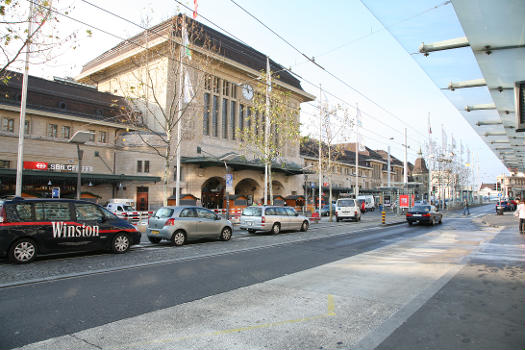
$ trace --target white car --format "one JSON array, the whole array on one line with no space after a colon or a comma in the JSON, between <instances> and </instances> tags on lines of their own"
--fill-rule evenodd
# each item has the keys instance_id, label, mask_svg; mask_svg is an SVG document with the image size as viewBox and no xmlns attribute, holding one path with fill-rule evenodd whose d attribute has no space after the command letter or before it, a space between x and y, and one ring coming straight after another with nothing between
<instances>
[{"instance_id":1,"label":"white car","mask_svg":"<svg viewBox=\"0 0 525 350\"><path fill-rule=\"evenodd\" d=\"M336 203L336 211L335 213L336 217L336 221L339 222L340 220L351 219L355 221L361 221L361 211L355 199L338 199Z\"/></svg>"}]
</instances>

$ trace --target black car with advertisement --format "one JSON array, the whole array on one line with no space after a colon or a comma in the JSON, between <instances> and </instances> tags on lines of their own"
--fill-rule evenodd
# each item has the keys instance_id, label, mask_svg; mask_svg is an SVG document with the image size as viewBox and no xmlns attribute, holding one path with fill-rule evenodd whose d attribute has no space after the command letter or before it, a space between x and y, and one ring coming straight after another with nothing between
<instances>
[{"instance_id":1,"label":"black car with advertisement","mask_svg":"<svg viewBox=\"0 0 525 350\"><path fill-rule=\"evenodd\" d=\"M410 208L406 215L406 219L409 225L411 225L414 223L422 223L431 225L438 224L442 224L442 214L438 211L436 207L431 205L417 205L411 208Z\"/></svg>"},{"instance_id":2,"label":"black car with advertisement","mask_svg":"<svg viewBox=\"0 0 525 350\"><path fill-rule=\"evenodd\" d=\"M12 263L28 263L34 260L37 255L46 254L56 254L100 250L110 250L118 254L127 252L131 246L140 242L141 234L134 226L98 205L87 201L67 199L25 199L17 197L13 199L5 200L0 199L0 256L9 258Z\"/></svg>"}]
</instances>

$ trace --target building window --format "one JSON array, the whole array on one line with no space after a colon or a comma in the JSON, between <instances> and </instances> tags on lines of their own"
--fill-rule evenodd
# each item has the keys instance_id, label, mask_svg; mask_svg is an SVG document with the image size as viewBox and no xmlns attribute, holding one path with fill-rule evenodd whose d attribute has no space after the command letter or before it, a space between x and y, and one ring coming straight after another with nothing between
<instances>
[{"instance_id":1,"label":"building window","mask_svg":"<svg viewBox=\"0 0 525 350\"><path fill-rule=\"evenodd\" d=\"M212 136L217 137L218 135L218 96L215 96L214 94L213 99L212 118Z\"/></svg>"},{"instance_id":2,"label":"building window","mask_svg":"<svg viewBox=\"0 0 525 350\"><path fill-rule=\"evenodd\" d=\"M107 143L107 132L105 131L100 131L99 134L99 142L103 143Z\"/></svg>"},{"instance_id":3,"label":"building window","mask_svg":"<svg viewBox=\"0 0 525 350\"><path fill-rule=\"evenodd\" d=\"M57 136L58 126L55 124L48 124L47 136L51 138L56 138Z\"/></svg>"},{"instance_id":4,"label":"building window","mask_svg":"<svg viewBox=\"0 0 525 350\"><path fill-rule=\"evenodd\" d=\"M62 130L63 138L68 139L71 137L71 128L68 126L63 126Z\"/></svg>"},{"instance_id":5,"label":"building window","mask_svg":"<svg viewBox=\"0 0 525 350\"><path fill-rule=\"evenodd\" d=\"M95 130L89 130L89 131L91 134L89 140L91 142L95 142L95 137L96 133Z\"/></svg>"},{"instance_id":6,"label":"building window","mask_svg":"<svg viewBox=\"0 0 525 350\"><path fill-rule=\"evenodd\" d=\"M150 161L148 160L137 160L137 173L149 173L150 171Z\"/></svg>"},{"instance_id":7,"label":"building window","mask_svg":"<svg viewBox=\"0 0 525 350\"><path fill-rule=\"evenodd\" d=\"M0 160L0 168L10 168L11 161L7 160Z\"/></svg>"},{"instance_id":8,"label":"building window","mask_svg":"<svg viewBox=\"0 0 525 350\"><path fill-rule=\"evenodd\" d=\"M230 96L235 99L237 98L237 88L236 84L232 83L231 82Z\"/></svg>"},{"instance_id":9,"label":"building window","mask_svg":"<svg viewBox=\"0 0 525 350\"><path fill-rule=\"evenodd\" d=\"M2 130L8 132L14 132L14 119L12 118L3 118L2 121Z\"/></svg>"},{"instance_id":10,"label":"building window","mask_svg":"<svg viewBox=\"0 0 525 350\"><path fill-rule=\"evenodd\" d=\"M25 135L29 135L31 132L30 122L29 120L25 120L24 127L24 133Z\"/></svg>"},{"instance_id":11,"label":"building window","mask_svg":"<svg viewBox=\"0 0 525 350\"><path fill-rule=\"evenodd\" d=\"M251 114L252 116L252 110L249 106L247 109L247 111L246 126L249 131L251 131L252 123Z\"/></svg>"},{"instance_id":12,"label":"building window","mask_svg":"<svg viewBox=\"0 0 525 350\"><path fill-rule=\"evenodd\" d=\"M142 160L137 160L137 173L142 173Z\"/></svg>"},{"instance_id":13,"label":"building window","mask_svg":"<svg viewBox=\"0 0 525 350\"><path fill-rule=\"evenodd\" d=\"M242 133L244 129L244 116L245 106L242 104L240 104L239 107L240 107L239 114L239 129L241 132Z\"/></svg>"},{"instance_id":14,"label":"building window","mask_svg":"<svg viewBox=\"0 0 525 350\"><path fill-rule=\"evenodd\" d=\"M212 76L207 74L205 77L204 86L205 90L210 91L211 91L212 77Z\"/></svg>"},{"instance_id":15,"label":"building window","mask_svg":"<svg viewBox=\"0 0 525 350\"><path fill-rule=\"evenodd\" d=\"M149 173L150 171L150 162L149 160L145 160L144 163L144 173Z\"/></svg>"},{"instance_id":16,"label":"building window","mask_svg":"<svg viewBox=\"0 0 525 350\"><path fill-rule=\"evenodd\" d=\"M236 118L236 103L235 101L231 101L230 108L230 119L231 137L234 141L236 137L235 133L236 123L235 116Z\"/></svg>"},{"instance_id":17,"label":"building window","mask_svg":"<svg viewBox=\"0 0 525 350\"><path fill-rule=\"evenodd\" d=\"M223 98L222 101L222 137L225 139L229 138L228 137L228 124L227 120L228 120L227 108L228 104L228 100Z\"/></svg>"},{"instance_id":18,"label":"building window","mask_svg":"<svg viewBox=\"0 0 525 350\"><path fill-rule=\"evenodd\" d=\"M220 79L217 77L213 76L212 80L213 84L213 91L214 93L219 94L220 86Z\"/></svg>"},{"instance_id":19,"label":"building window","mask_svg":"<svg viewBox=\"0 0 525 350\"><path fill-rule=\"evenodd\" d=\"M230 83L227 81L223 81L223 93L221 93L225 96L229 96L229 91Z\"/></svg>"},{"instance_id":20,"label":"building window","mask_svg":"<svg viewBox=\"0 0 525 350\"><path fill-rule=\"evenodd\" d=\"M209 118L210 110L209 106L210 100L210 94L205 92L204 97L204 106L203 125L203 135L208 136L209 134Z\"/></svg>"}]
</instances>

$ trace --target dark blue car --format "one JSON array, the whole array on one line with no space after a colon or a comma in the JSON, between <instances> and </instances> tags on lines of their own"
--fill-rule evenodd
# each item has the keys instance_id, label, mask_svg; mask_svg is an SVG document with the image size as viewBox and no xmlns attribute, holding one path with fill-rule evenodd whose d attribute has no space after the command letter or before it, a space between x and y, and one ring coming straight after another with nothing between
<instances>
[{"instance_id":1,"label":"dark blue car","mask_svg":"<svg viewBox=\"0 0 525 350\"><path fill-rule=\"evenodd\" d=\"M118 254L127 252L131 246L140 242L141 234L134 226L98 205L87 201L58 199L31 199L16 198L8 200L0 200L0 256L9 258L12 263L28 263L34 260L37 255L99 250L110 250Z\"/></svg>"}]
</instances>

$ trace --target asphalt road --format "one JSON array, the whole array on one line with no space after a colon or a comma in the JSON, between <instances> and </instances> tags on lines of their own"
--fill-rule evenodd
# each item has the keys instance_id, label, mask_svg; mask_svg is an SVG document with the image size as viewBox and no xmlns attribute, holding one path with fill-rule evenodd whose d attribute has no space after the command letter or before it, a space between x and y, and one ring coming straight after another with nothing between
<instances>
[{"instance_id":1,"label":"asphalt road","mask_svg":"<svg viewBox=\"0 0 525 350\"><path fill-rule=\"evenodd\" d=\"M125 318L177 305L241 287L250 285L355 255L387 245L395 241L427 233L438 228L421 226L409 228L404 225L384 229L261 248L256 250L227 253L217 256L198 258L187 261L167 263L57 280L0 289L0 348L5 349L16 347L46 339L72 333Z\"/></svg>"}]
</instances>

